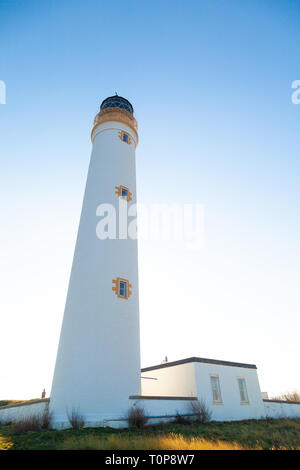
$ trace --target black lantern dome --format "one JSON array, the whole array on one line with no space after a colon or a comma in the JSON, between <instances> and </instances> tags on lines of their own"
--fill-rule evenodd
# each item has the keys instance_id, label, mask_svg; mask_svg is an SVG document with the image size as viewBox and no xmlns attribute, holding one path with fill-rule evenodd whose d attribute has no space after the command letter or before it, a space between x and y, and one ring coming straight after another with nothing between
<instances>
[{"instance_id":1,"label":"black lantern dome","mask_svg":"<svg viewBox=\"0 0 300 470\"><path fill-rule=\"evenodd\" d=\"M100 110L104 110L107 108L118 108L123 109L132 114L134 113L133 107L129 101L121 96L116 95L107 98L103 101L100 107Z\"/></svg>"}]
</instances>

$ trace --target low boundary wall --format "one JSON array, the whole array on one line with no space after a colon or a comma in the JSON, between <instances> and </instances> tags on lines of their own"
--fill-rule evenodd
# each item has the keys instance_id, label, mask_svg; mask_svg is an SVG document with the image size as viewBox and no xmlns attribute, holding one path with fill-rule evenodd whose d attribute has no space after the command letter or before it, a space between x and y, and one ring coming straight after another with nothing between
<instances>
[{"instance_id":1,"label":"low boundary wall","mask_svg":"<svg viewBox=\"0 0 300 470\"><path fill-rule=\"evenodd\" d=\"M160 422L166 422L174 420L177 414L189 416L192 416L192 412L190 402L198 399L195 397L173 397L151 396L132 396L129 400L129 407L138 406L144 409L147 416L149 417L148 424L154 424ZM0 407L0 423L14 422L33 415L41 415L48 409L49 405L50 399L40 399ZM300 402L289 402L278 400L274 400L264 399L265 418L296 418L300 419ZM127 419L123 416L118 419L106 419L102 421L92 422L87 420L86 426L108 426L116 428L122 428L127 427ZM69 427L69 423L66 422L54 427L62 429Z\"/></svg>"},{"instance_id":2,"label":"low boundary wall","mask_svg":"<svg viewBox=\"0 0 300 470\"><path fill-rule=\"evenodd\" d=\"M4 406L0 407L0 423L13 422L17 421L24 418L34 415L42 415L47 409L49 405L49 399L39 399L37 400L32 400L22 403L18 403Z\"/></svg>"},{"instance_id":3,"label":"low boundary wall","mask_svg":"<svg viewBox=\"0 0 300 470\"><path fill-rule=\"evenodd\" d=\"M274 400L264 399L263 401L265 409L266 414L266 418L300 418L300 402L289 402L281 400Z\"/></svg>"}]
</instances>

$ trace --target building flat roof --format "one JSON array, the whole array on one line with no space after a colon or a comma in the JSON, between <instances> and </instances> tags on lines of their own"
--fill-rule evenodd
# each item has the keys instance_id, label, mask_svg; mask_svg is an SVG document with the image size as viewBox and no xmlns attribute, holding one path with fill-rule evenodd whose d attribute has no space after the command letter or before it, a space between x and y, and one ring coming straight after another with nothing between
<instances>
[{"instance_id":1,"label":"building flat roof","mask_svg":"<svg viewBox=\"0 0 300 470\"><path fill-rule=\"evenodd\" d=\"M237 367L246 368L257 369L256 365L252 364L248 364L219 360L203 358L195 357L191 357L185 359L169 362L164 363L157 365L144 368L141 369L141 372L145 372L163 368L175 366L184 364L189 363L204 363L217 365Z\"/></svg>"}]
</instances>

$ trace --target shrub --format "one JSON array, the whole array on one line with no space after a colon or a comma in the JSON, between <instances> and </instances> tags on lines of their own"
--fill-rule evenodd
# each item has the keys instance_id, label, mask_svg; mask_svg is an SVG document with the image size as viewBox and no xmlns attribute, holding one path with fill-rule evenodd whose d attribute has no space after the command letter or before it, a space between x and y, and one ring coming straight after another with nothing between
<instances>
[{"instance_id":1,"label":"shrub","mask_svg":"<svg viewBox=\"0 0 300 470\"><path fill-rule=\"evenodd\" d=\"M42 427L41 418L39 415L32 415L21 419L13 424L14 433L19 434L24 433L30 431L40 431Z\"/></svg>"},{"instance_id":2,"label":"shrub","mask_svg":"<svg viewBox=\"0 0 300 470\"><path fill-rule=\"evenodd\" d=\"M174 419L174 423L177 424L181 424L185 425L187 424L191 424L191 420L189 416L186 416L182 415L177 411Z\"/></svg>"},{"instance_id":3,"label":"shrub","mask_svg":"<svg viewBox=\"0 0 300 470\"><path fill-rule=\"evenodd\" d=\"M297 391L293 391L291 392L287 392L283 393L278 396L274 397L271 398L274 400L283 400L289 402L300 402L300 393Z\"/></svg>"},{"instance_id":4,"label":"shrub","mask_svg":"<svg viewBox=\"0 0 300 470\"><path fill-rule=\"evenodd\" d=\"M139 429L143 428L146 424L148 420L148 418L145 414L145 413L144 409L137 406L138 407L133 407L129 410L128 415L128 424L130 428L135 428Z\"/></svg>"},{"instance_id":5,"label":"shrub","mask_svg":"<svg viewBox=\"0 0 300 470\"><path fill-rule=\"evenodd\" d=\"M194 416L196 422L202 423L206 423L210 421L211 421L212 412L211 411L206 404L204 400L194 400L190 402L190 404L191 410Z\"/></svg>"},{"instance_id":6,"label":"shrub","mask_svg":"<svg viewBox=\"0 0 300 470\"><path fill-rule=\"evenodd\" d=\"M273 418L275 417L268 415L270 414L266 414L265 418L264 416L261 416L260 420L261 418L262 422L265 421L267 423L271 421L273 421L277 418Z\"/></svg>"},{"instance_id":7,"label":"shrub","mask_svg":"<svg viewBox=\"0 0 300 470\"><path fill-rule=\"evenodd\" d=\"M73 429L77 429L78 430L84 427L85 423L84 417L80 414L78 409L73 408L71 412L72 413L67 412L68 419Z\"/></svg>"},{"instance_id":8,"label":"shrub","mask_svg":"<svg viewBox=\"0 0 300 470\"><path fill-rule=\"evenodd\" d=\"M51 429L52 417L52 413L50 412L48 408L47 407L41 417L41 428L44 429Z\"/></svg>"}]
</instances>

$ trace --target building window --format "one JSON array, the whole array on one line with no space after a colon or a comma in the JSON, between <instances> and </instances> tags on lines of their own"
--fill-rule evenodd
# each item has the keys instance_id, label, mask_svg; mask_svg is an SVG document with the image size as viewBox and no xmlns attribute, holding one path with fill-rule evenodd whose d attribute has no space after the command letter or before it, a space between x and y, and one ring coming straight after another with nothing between
<instances>
[{"instance_id":1,"label":"building window","mask_svg":"<svg viewBox=\"0 0 300 470\"><path fill-rule=\"evenodd\" d=\"M219 376L215 375L211 375L211 384L213 399L213 403L216 404L221 404L222 402L221 391L220 389Z\"/></svg>"},{"instance_id":2,"label":"building window","mask_svg":"<svg viewBox=\"0 0 300 470\"><path fill-rule=\"evenodd\" d=\"M132 140L131 136L126 132L122 131L119 131L118 134L121 141L127 143L127 144L131 144Z\"/></svg>"},{"instance_id":3,"label":"building window","mask_svg":"<svg viewBox=\"0 0 300 470\"><path fill-rule=\"evenodd\" d=\"M129 188L122 185L118 186L115 186L115 193L121 198L127 200L127 202L131 201L132 199L132 194L129 190Z\"/></svg>"},{"instance_id":4,"label":"building window","mask_svg":"<svg viewBox=\"0 0 300 470\"><path fill-rule=\"evenodd\" d=\"M247 393L246 382L244 378L238 378L238 383L240 395L241 403L244 404L249 404L248 395Z\"/></svg>"},{"instance_id":5,"label":"building window","mask_svg":"<svg viewBox=\"0 0 300 470\"><path fill-rule=\"evenodd\" d=\"M123 299L127 299L129 298L131 294L131 290L132 286L127 279L119 278L119 277L112 281L113 285L112 289L118 297Z\"/></svg>"}]
</instances>

